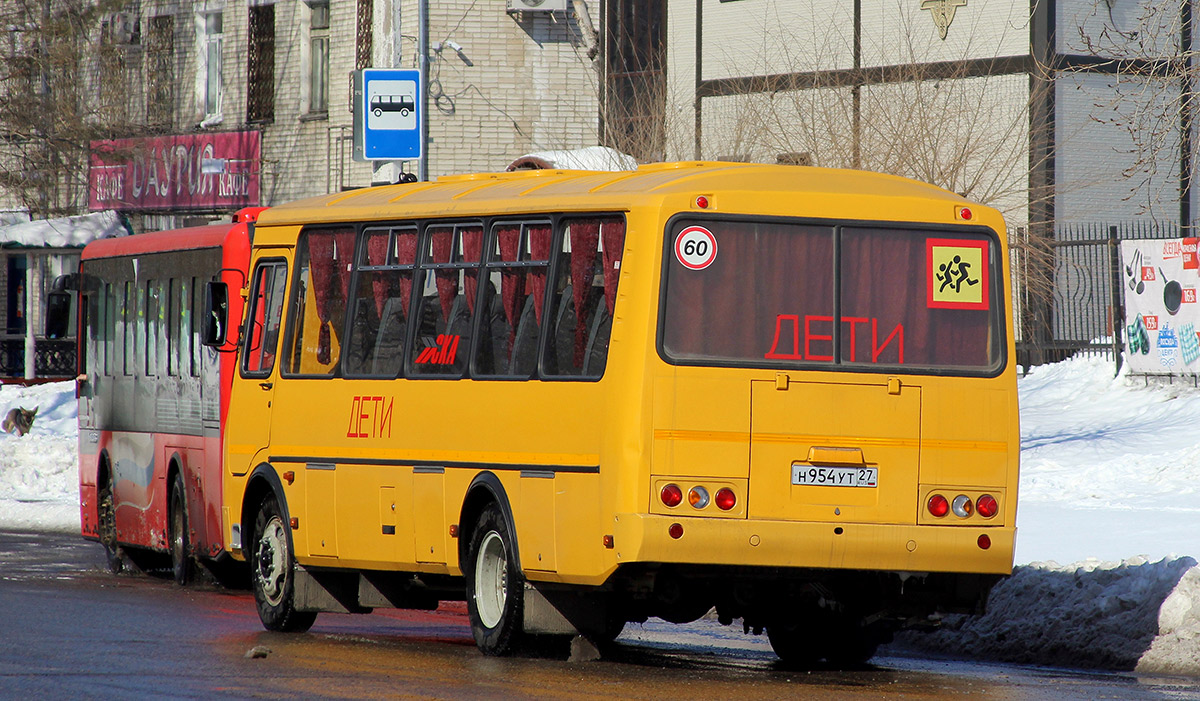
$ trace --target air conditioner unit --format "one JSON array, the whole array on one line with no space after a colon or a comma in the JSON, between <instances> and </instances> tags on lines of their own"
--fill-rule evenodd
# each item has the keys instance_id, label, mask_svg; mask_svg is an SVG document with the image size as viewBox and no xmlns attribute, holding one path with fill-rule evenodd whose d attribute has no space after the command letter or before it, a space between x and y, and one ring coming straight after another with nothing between
<instances>
[{"instance_id":1,"label":"air conditioner unit","mask_svg":"<svg viewBox=\"0 0 1200 701\"><path fill-rule=\"evenodd\" d=\"M569 0L507 0L507 11L510 13L521 11L534 11L538 12L565 11L568 9L568 4Z\"/></svg>"}]
</instances>

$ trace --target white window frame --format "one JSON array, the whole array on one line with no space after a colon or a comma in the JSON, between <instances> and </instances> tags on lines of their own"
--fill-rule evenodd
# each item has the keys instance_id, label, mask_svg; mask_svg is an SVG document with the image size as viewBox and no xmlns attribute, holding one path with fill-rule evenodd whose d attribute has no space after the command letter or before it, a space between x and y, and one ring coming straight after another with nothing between
<instances>
[{"instance_id":1,"label":"white window frame","mask_svg":"<svg viewBox=\"0 0 1200 701\"><path fill-rule=\"evenodd\" d=\"M330 25L332 24L331 7L332 3L327 0L305 0L300 3L303 7L301 47L301 58L300 112L304 117L315 118L325 117L328 113L330 100L330 63L331 43L329 26L318 29L313 27L313 7L319 5L324 6L330 14ZM325 47L324 83L325 89L325 106L314 104L314 88L317 66L312 44L317 40L323 40Z\"/></svg>"},{"instance_id":2,"label":"white window frame","mask_svg":"<svg viewBox=\"0 0 1200 701\"><path fill-rule=\"evenodd\" d=\"M223 61L224 17L224 6L200 8L196 12L197 45L198 67L196 81L196 97L199 111L203 116L202 126L218 125L221 121L224 99ZM220 32L209 32L210 20L214 16L220 17ZM214 68L212 56L214 48L217 59ZM214 89L216 94L211 94Z\"/></svg>"}]
</instances>

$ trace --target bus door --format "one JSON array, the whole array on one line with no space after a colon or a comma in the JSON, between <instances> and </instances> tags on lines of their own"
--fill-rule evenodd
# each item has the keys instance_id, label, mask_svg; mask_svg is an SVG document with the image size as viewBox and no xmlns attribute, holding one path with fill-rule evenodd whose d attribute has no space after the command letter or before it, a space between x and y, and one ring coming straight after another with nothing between
<instances>
[{"instance_id":1,"label":"bus door","mask_svg":"<svg viewBox=\"0 0 1200 701\"><path fill-rule=\"evenodd\" d=\"M263 251L252 273L245 318L239 338L240 348L238 371L241 381L235 383L240 389L231 393L230 416L243 417L243 420L227 422L226 439L229 471L235 475L244 475L256 465L256 454L270 442L271 407L274 393L280 326L285 297L288 267L284 249Z\"/></svg>"}]
</instances>

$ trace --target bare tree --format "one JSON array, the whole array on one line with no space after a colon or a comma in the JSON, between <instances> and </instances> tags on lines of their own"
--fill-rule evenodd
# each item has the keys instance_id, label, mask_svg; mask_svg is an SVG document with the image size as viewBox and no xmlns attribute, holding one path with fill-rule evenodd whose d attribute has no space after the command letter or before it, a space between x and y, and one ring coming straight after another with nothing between
<instances>
[{"instance_id":1,"label":"bare tree","mask_svg":"<svg viewBox=\"0 0 1200 701\"><path fill-rule=\"evenodd\" d=\"M78 213L87 206L88 149L91 140L118 135L128 130L123 55L114 27L106 18L125 3L114 0L6 0L0 8L0 26L5 30L0 42L0 173L0 197L29 211L35 219Z\"/></svg>"},{"instance_id":2,"label":"bare tree","mask_svg":"<svg viewBox=\"0 0 1200 701\"><path fill-rule=\"evenodd\" d=\"M1132 203L1134 213L1178 221L1182 227L1190 227L1196 216L1190 210L1190 191L1196 176L1194 125L1197 85L1200 80L1193 41L1195 31L1192 0L1162 3L1146 1L1121 6L1109 0L1096 0L1064 19L1059 31L1063 38L1065 57L1059 61L1057 80L1085 94L1090 102L1090 121L1111 129L1118 137L1106 146L1121 155L1120 175L1125 184L1124 200Z\"/></svg>"}]
</instances>

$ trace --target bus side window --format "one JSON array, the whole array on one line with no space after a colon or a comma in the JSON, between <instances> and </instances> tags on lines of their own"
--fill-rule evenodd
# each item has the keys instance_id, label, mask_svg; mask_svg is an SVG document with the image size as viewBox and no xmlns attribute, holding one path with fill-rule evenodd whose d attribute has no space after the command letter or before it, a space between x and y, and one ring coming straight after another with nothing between
<instances>
[{"instance_id":1,"label":"bus side window","mask_svg":"<svg viewBox=\"0 0 1200 701\"><path fill-rule=\"evenodd\" d=\"M394 378L401 371L417 249L417 231L414 226L389 230L369 230L364 234L362 248L359 254L357 286L352 298L352 316L350 332L343 358L343 373L348 376L380 376Z\"/></svg>"},{"instance_id":2,"label":"bus side window","mask_svg":"<svg viewBox=\"0 0 1200 701\"><path fill-rule=\"evenodd\" d=\"M281 319L286 278L286 264L280 260L260 263L255 273L250 300L251 305L247 318L249 327L244 331L243 371L245 375L268 376L273 369Z\"/></svg>"},{"instance_id":3,"label":"bus side window","mask_svg":"<svg viewBox=\"0 0 1200 701\"><path fill-rule=\"evenodd\" d=\"M415 316L417 327L408 356L407 375L414 376L462 377L467 367L471 346L471 332L478 290L479 266L482 249L483 228L480 224L458 225L439 225L426 227L420 264L422 292Z\"/></svg>"},{"instance_id":4,"label":"bus side window","mask_svg":"<svg viewBox=\"0 0 1200 701\"><path fill-rule=\"evenodd\" d=\"M127 376L134 375L135 350L136 346L137 298L135 283L131 280L125 280L121 308L122 344L121 342L122 375Z\"/></svg>"},{"instance_id":5,"label":"bus side window","mask_svg":"<svg viewBox=\"0 0 1200 701\"><path fill-rule=\"evenodd\" d=\"M562 376L598 379L605 369L625 235L625 221L620 216L563 219L564 230L554 286L555 300L550 319L552 335L543 360L543 371L548 376Z\"/></svg>"},{"instance_id":6,"label":"bus side window","mask_svg":"<svg viewBox=\"0 0 1200 701\"><path fill-rule=\"evenodd\" d=\"M482 310L485 315L476 347L476 356L473 374L485 376L518 377L528 379L535 374L537 367L537 349L542 327L543 306L552 238L552 228L549 222L505 222L494 225L490 243Z\"/></svg>"},{"instance_id":7,"label":"bus side window","mask_svg":"<svg viewBox=\"0 0 1200 701\"><path fill-rule=\"evenodd\" d=\"M289 314L288 334L284 345L289 357L284 369L289 374L328 376L334 373L341 355L348 291L354 251L355 231L350 228L316 229L302 233L297 255L297 271Z\"/></svg>"}]
</instances>

